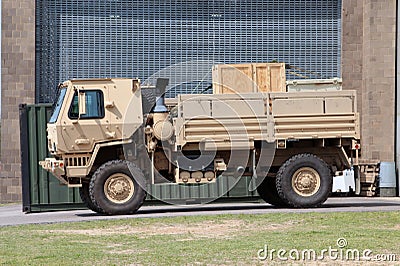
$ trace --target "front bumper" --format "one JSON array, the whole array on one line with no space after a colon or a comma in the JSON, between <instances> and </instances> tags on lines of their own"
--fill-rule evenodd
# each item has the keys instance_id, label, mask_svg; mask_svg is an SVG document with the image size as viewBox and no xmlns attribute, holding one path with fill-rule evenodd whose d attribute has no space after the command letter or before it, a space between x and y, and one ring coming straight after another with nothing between
<instances>
[{"instance_id":1,"label":"front bumper","mask_svg":"<svg viewBox=\"0 0 400 266\"><path fill-rule=\"evenodd\" d=\"M40 161L39 164L43 169L51 173L59 180L64 184L68 184L68 182L64 179L65 173L65 168L64 161L62 160L58 160L54 158L45 158L45 160L44 161Z\"/></svg>"}]
</instances>

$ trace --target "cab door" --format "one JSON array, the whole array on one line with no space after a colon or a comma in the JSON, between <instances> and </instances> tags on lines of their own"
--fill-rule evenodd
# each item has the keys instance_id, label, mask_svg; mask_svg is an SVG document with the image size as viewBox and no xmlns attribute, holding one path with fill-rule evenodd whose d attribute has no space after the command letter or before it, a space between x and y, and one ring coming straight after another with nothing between
<instances>
[{"instance_id":1,"label":"cab door","mask_svg":"<svg viewBox=\"0 0 400 266\"><path fill-rule=\"evenodd\" d=\"M69 99L70 105L66 110L63 129L63 137L69 145L68 149L72 152L92 152L96 143L105 141L110 138L106 133L109 127L109 117L110 115L106 108L105 104L108 100L108 86L90 86L86 85L84 86L74 86L74 91Z\"/></svg>"}]
</instances>

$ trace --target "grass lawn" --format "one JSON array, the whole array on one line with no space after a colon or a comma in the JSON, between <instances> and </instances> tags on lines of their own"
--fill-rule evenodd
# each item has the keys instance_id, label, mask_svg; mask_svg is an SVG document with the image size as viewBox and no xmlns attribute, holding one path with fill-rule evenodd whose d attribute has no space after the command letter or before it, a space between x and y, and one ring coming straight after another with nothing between
<instances>
[{"instance_id":1,"label":"grass lawn","mask_svg":"<svg viewBox=\"0 0 400 266\"><path fill-rule=\"evenodd\" d=\"M381 254L396 254L398 263L400 259L400 212L366 212L364 213L318 213L247 215L229 215L131 219L86 222L0 227L0 265L74 265L78 264L95 265L138 265L180 265L184 264L197 265L256 265L271 262L269 258L263 261L259 259L257 253L265 256L265 251L257 252L268 245L268 253L272 249L297 250L301 253L304 249L312 249L318 252L323 249L333 248L338 249L337 238L346 238L347 246L341 249L357 249L361 252L365 249L371 249L371 256ZM307 263L290 259L284 263ZM273 263L281 262L274 253ZM333 263L329 258L322 261L328 264ZM289 257L288 253L282 257Z\"/></svg>"}]
</instances>

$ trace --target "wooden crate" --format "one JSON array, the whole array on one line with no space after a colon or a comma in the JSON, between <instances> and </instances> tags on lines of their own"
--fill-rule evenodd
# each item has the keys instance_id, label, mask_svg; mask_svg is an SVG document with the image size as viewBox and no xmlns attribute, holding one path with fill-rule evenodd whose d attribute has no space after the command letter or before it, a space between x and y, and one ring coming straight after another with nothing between
<instances>
[{"instance_id":1,"label":"wooden crate","mask_svg":"<svg viewBox=\"0 0 400 266\"><path fill-rule=\"evenodd\" d=\"M361 190L364 191L376 191L376 187L377 188L374 184L362 184Z\"/></svg>"},{"instance_id":2,"label":"wooden crate","mask_svg":"<svg viewBox=\"0 0 400 266\"><path fill-rule=\"evenodd\" d=\"M286 92L286 80L285 63L250 63L248 64L218 65L213 66L212 72L213 94L239 93L264 92Z\"/></svg>"},{"instance_id":3,"label":"wooden crate","mask_svg":"<svg viewBox=\"0 0 400 266\"><path fill-rule=\"evenodd\" d=\"M360 195L363 196L376 196L377 194L377 189L376 185L372 184L368 185L362 185L361 190L361 191Z\"/></svg>"},{"instance_id":4,"label":"wooden crate","mask_svg":"<svg viewBox=\"0 0 400 266\"><path fill-rule=\"evenodd\" d=\"M377 178L379 174L379 168L377 164L360 164L360 180L361 182L370 183L375 183Z\"/></svg>"},{"instance_id":5,"label":"wooden crate","mask_svg":"<svg viewBox=\"0 0 400 266\"><path fill-rule=\"evenodd\" d=\"M378 173L361 173L360 176L360 181L362 182L369 183L373 183L375 182L378 175Z\"/></svg>"},{"instance_id":6,"label":"wooden crate","mask_svg":"<svg viewBox=\"0 0 400 266\"><path fill-rule=\"evenodd\" d=\"M361 193L360 195L362 196L366 196L370 197L378 195L377 194L377 190L379 174L379 163L375 162L364 162L359 164L360 170Z\"/></svg>"},{"instance_id":7,"label":"wooden crate","mask_svg":"<svg viewBox=\"0 0 400 266\"><path fill-rule=\"evenodd\" d=\"M374 191L361 191L360 196L371 197L372 197L376 196L376 192Z\"/></svg>"},{"instance_id":8,"label":"wooden crate","mask_svg":"<svg viewBox=\"0 0 400 266\"><path fill-rule=\"evenodd\" d=\"M379 173L379 168L378 164L359 164L360 167L360 171L363 173Z\"/></svg>"}]
</instances>

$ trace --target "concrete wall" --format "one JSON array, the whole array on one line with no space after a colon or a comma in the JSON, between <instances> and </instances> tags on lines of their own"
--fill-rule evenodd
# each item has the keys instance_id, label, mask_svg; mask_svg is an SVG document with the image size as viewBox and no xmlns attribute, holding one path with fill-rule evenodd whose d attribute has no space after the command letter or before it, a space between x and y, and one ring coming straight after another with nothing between
<instances>
[{"instance_id":1,"label":"concrete wall","mask_svg":"<svg viewBox=\"0 0 400 266\"><path fill-rule=\"evenodd\" d=\"M363 159L375 159L383 161L394 161L395 157L395 67L396 25L396 0L344 0L343 5L343 14L342 73L344 89L354 89L358 91L358 106L361 113L362 153Z\"/></svg>"},{"instance_id":2,"label":"concrete wall","mask_svg":"<svg viewBox=\"0 0 400 266\"><path fill-rule=\"evenodd\" d=\"M362 121L362 137L363 159L378 159L384 161L394 161L395 151L395 50L396 0L343 0L343 34L342 69L343 85L345 89L354 89L358 91L358 103ZM0 202L21 201L21 176L20 167L18 103L34 103L35 59L35 0L2 0L2 110L1 114L2 124L0 192Z\"/></svg>"},{"instance_id":3,"label":"concrete wall","mask_svg":"<svg viewBox=\"0 0 400 266\"><path fill-rule=\"evenodd\" d=\"M13 202L21 200L21 185L19 127L19 103L34 103L35 79L35 1L31 0L2 0L2 44L1 48L2 58L2 81L1 86L2 90L1 135L1 164L0 187L0 202Z\"/></svg>"}]
</instances>

